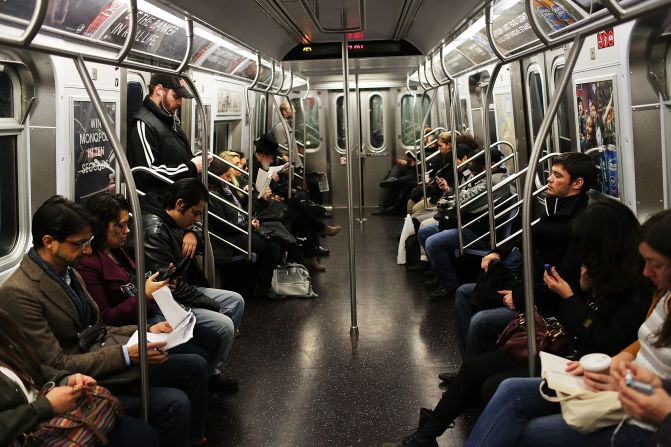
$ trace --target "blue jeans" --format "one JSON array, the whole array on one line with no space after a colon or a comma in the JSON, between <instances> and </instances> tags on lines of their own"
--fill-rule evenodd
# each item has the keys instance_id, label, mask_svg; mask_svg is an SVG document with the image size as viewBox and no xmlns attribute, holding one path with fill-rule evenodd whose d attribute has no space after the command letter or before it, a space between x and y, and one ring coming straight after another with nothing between
<instances>
[{"instance_id":1,"label":"blue jeans","mask_svg":"<svg viewBox=\"0 0 671 447\"><path fill-rule=\"evenodd\" d=\"M218 302L220 306L220 312L215 312L210 310L198 308L191 308L197 319L198 324L206 327L214 331L222 342L219 351L215 356L214 360L210 364L210 373L212 374L215 368L223 366L227 358L234 339L235 332L241 321L244 310L244 300L241 295L235 292L220 289L197 287L200 292Z\"/></svg>"},{"instance_id":2,"label":"blue jeans","mask_svg":"<svg viewBox=\"0 0 671 447\"><path fill-rule=\"evenodd\" d=\"M480 416L465 445L467 447L485 446L489 447L502 446L552 446L563 447L568 446L610 446L612 435L615 427L609 427L590 434L582 434L567 426L562 417L559 404L547 401L539 394L540 378L514 378L503 381L496 393ZM638 428L624 423L622 434L630 432L631 427Z\"/></svg>"},{"instance_id":3,"label":"blue jeans","mask_svg":"<svg viewBox=\"0 0 671 447\"><path fill-rule=\"evenodd\" d=\"M420 243L424 248L433 270L436 274L438 284L442 287L456 289L459 285L458 279L454 270L452 263L452 257L454 253L459 247L459 234L457 229L451 229L441 230L438 223L419 228L418 239ZM473 232L467 229L462 230L464 243L468 243L477 237Z\"/></svg>"},{"instance_id":4,"label":"blue jeans","mask_svg":"<svg viewBox=\"0 0 671 447\"><path fill-rule=\"evenodd\" d=\"M505 307L483 310L472 304L473 297L475 293L476 283L461 285L457 290L455 296L455 319L457 330L457 342L463 360L467 358L496 349L496 342L499 335L515 316L516 312Z\"/></svg>"}]
</instances>

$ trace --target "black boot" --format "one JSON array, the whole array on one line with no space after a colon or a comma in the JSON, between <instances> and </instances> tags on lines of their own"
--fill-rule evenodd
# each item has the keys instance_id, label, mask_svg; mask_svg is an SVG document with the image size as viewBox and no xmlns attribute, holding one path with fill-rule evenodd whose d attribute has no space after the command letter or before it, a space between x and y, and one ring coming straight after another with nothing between
<instances>
[{"instance_id":1,"label":"black boot","mask_svg":"<svg viewBox=\"0 0 671 447\"><path fill-rule=\"evenodd\" d=\"M438 419L431 410L421 407L420 412L419 425L417 429L414 433L407 437L400 443L393 444L385 443L380 447L439 447L436 438L443 434L448 425Z\"/></svg>"}]
</instances>

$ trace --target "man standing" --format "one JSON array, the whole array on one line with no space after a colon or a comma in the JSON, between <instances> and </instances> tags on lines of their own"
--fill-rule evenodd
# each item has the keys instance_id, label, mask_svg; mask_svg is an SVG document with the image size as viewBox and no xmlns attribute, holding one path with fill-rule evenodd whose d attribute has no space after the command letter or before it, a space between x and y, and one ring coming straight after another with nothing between
<instances>
[{"instance_id":1,"label":"man standing","mask_svg":"<svg viewBox=\"0 0 671 447\"><path fill-rule=\"evenodd\" d=\"M282 151L288 154L289 146L287 135L282 120L279 120L274 126L272 130L273 137L278 144L287 148L286 150L282 147ZM293 107L287 102L282 102L280 106L280 110L283 120L285 120L290 132L292 131L292 123L294 114L293 111ZM295 168L301 168L303 165L296 146L293 155L293 164ZM288 157L284 160L288 162Z\"/></svg>"},{"instance_id":2,"label":"man standing","mask_svg":"<svg viewBox=\"0 0 671 447\"><path fill-rule=\"evenodd\" d=\"M185 82L177 77L163 74L153 74L149 84L149 95L144 99L142 107L131 118L128 129L128 161L132 167L142 166L150 168L155 172L174 181L184 178L195 178L203 169L201 156L193 156L188 138L180 126L177 110L181 107L182 99L190 99L194 97L185 86ZM144 192L160 193L166 184L148 174L134 174L138 189Z\"/></svg>"}]
</instances>

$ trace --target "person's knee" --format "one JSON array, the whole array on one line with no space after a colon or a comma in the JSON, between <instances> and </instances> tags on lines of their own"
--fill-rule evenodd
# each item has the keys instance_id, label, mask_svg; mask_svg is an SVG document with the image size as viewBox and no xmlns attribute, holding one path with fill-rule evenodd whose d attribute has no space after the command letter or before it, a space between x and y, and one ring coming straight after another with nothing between
<instances>
[{"instance_id":1,"label":"person's knee","mask_svg":"<svg viewBox=\"0 0 671 447\"><path fill-rule=\"evenodd\" d=\"M170 387L158 387L150 389L150 413L152 426L159 427L175 427L188 428L190 419L191 405L188 395L183 391L179 389Z\"/></svg>"}]
</instances>

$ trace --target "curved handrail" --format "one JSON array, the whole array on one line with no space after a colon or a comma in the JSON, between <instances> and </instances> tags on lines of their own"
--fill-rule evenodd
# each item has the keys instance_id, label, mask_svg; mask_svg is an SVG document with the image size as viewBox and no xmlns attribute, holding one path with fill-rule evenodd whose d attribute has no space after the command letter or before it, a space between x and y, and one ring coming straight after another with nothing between
<instances>
[{"instance_id":1,"label":"curved handrail","mask_svg":"<svg viewBox=\"0 0 671 447\"><path fill-rule=\"evenodd\" d=\"M233 164L216 154L212 153L212 157L222 162L228 166L229 167L243 174L247 175L247 171L240 167ZM243 191L246 195L247 193Z\"/></svg>"},{"instance_id":2,"label":"curved handrail","mask_svg":"<svg viewBox=\"0 0 671 447\"><path fill-rule=\"evenodd\" d=\"M193 24L192 20L187 18L185 22L186 26L186 31L187 45L184 56L179 66L175 69L176 73L180 73L186 68L189 63L191 56L193 44L193 34L194 36L193 28Z\"/></svg>"},{"instance_id":3,"label":"curved handrail","mask_svg":"<svg viewBox=\"0 0 671 447\"><path fill-rule=\"evenodd\" d=\"M128 7L129 11L128 28L128 34L124 43L116 57L117 64L121 62L127 57L130 52L135 41L136 34L137 30L137 15L138 13L137 0L129 0L129 4Z\"/></svg>"}]
</instances>

